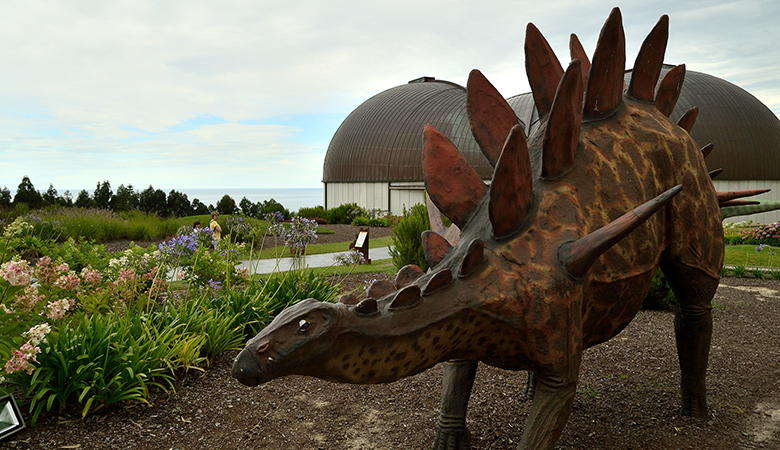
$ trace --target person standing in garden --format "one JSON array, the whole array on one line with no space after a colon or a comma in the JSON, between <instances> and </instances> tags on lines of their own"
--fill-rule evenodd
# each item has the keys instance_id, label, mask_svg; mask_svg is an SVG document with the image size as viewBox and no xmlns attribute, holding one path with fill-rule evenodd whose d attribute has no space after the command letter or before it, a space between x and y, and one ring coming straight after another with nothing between
<instances>
[{"instance_id":1,"label":"person standing in garden","mask_svg":"<svg viewBox=\"0 0 780 450\"><path fill-rule=\"evenodd\" d=\"M211 213L211 220L209 226L211 230L215 248L221 239L221 228L217 220L220 214L216 211Z\"/></svg>"}]
</instances>

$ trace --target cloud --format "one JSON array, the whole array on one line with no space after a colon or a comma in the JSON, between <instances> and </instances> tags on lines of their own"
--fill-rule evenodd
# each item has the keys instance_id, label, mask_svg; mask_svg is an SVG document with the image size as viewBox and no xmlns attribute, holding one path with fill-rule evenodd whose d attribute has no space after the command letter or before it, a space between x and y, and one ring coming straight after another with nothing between
<instances>
[{"instance_id":1,"label":"cloud","mask_svg":"<svg viewBox=\"0 0 780 450\"><path fill-rule=\"evenodd\" d=\"M346 1L284 3L272 1L106 2L96 0L77 2L15 1L0 5L0 14L7 19L0 31L0 151L4 154L0 184L15 185L23 174L36 174L34 181L65 186L90 185L103 178L118 183L169 185L192 182L204 187L241 186L319 186L325 149L340 120L369 96L425 74L463 84L471 68L480 68L507 97L527 90L522 47L526 23L532 21L541 29L561 59L566 60L569 33L576 31L589 53L593 51L600 27L614 4L607 2L454 1L447 4L399 0L365 3ZM662 13L672 18L667 60L726 79L750 91L777 113L780 109L778 5L775 1L650 2L634 0L621 5L627 37L627 65L631 65L641 41Z\"/></svg>"}]
</instances>

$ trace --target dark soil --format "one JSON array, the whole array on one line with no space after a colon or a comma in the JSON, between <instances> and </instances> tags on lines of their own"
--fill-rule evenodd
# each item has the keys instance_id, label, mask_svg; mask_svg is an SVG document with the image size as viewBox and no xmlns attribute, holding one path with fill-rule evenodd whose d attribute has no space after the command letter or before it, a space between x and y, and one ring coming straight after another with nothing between
<instances>
[{"instance_id":1,"label":"dark soil","mask_svg":"<svg viewBox=\"0 0 780 450\"><path fill-rule=\"evenodd\" d=\"M711 416L707 421L679 416L678 374L671 312L643 311L622 334L586 353L573 411L559 444L561 448L780 448L780 281L724 278L715 300L713 341L708 379ZM310 448L345 449L414 449L432 446L442 372L441 365L419 375L388 384L367 386L334 384L310 378L294 377L279 379L256 388L247 388L229 377L230 354L203 374L192 375L172 393L158 395L151 405L111 410L83 419L48 417L32 429L24 430L5 445L15 448L182 448L190 449L237 448L295 449ZM471 400L468 423L476 449L505 449L517 446L530 403L523 396L525 373L505 371L481 365Z\"/></svg>"}]
</instances>

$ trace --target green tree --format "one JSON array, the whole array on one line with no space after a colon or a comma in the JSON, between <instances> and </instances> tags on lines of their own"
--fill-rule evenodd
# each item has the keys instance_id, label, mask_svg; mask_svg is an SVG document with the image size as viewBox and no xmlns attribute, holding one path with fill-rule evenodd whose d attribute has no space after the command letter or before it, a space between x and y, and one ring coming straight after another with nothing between
<instances>
[{"instance_id":1,"label":"green tree","mask_svg":"<svg viewBox=\"0 0 780 450\"><path fill-rule=\"evenodd\" d=\"M165 192L159 189L154 189L151 185L139 194L139 210L152 214L156 214L161 216L165 215L167 208L167 201Z\"/></svg>"},{"instance_id":2,"label":"green tree","mask_svg":"<svg viewBox=\"0 0 780 450\"><path fill-rule=\"evenodd\" d=\"M116 194L112 197L110 206L113 211L128 211L138 209L139 199L139 195L134 190L132 185L125 186L121 184L117 189Z\"/></svg>"},{"instance_id":3,"label":"green tree","mask_svg":"<svg viewBox=\"0 0 780 450\"><path fill-rule=\"evenodd\" d=\"M10 190L5 186L0 189L0 208L5 209L10 209L11 205L12 198L11 197Z\"/></svg>"},{"instance_id":4,"label":"green tree","mask_svg":"<svg viewBox=\"0 0 780 450\"><path fill-rule=\"evenodd\" d=\"M76 207L85 208L89 208L94 207L94 201L86 190L82 189L79 193L74 203Z\"/></svg>"},{"instance_id":5,"label":"green tree","mask_svg":"<svg viewBox=\"0 0 780 450\"><path fill-rule=\"evenodd\" d=\"M43 206L43 200L41 195L34 187L28 176L24 176L21 182L18 186L16 194L13 199L14 204L24 203L28 206L33 209Z\"/></svg>"},{"instance_id":6,"label":"green tree","mask_svg":"<svg viewBox=\"0 0 780 450\"><path fill-rule=\"evenodd\" d=\"M67 207L72 207L73 205L73 201L71 193L69 190L66 190L60 198L62 199L62 204Z\"/></svg>"},{"instance_id":7,"label":"green tree","mask_svg":"<svg viewBox=\"0 0 780 450\"><path fill-rule=\"evenodd\" d=\"M96 208L109 209L111 203L111 199L113 195L110 184L107 180L102 182L98 182L93 196Z\"/></svg>"},{"instance_id":8,"label":"green tree","mask_svg":"<svg viewBox=\"0 0 780 450\"><path fill-rule=\"evenodd\" d=\"M239 202L239 206L243 215L248 217L252 216L252 211L254 208L254 203L249 200L244 196Z\"/></svg>"},{"instance_id":9,"label":"green tree","mask_svg":"<svg viewBox=\"0 0 780 450\"><path fill-rule=\"evenodd\" d=\"M168 194L167 199L167 210L170 215L177 217L182 217L192 215L192 206L186 194L179 192L175 190L171 190Z\"/></svg>"},{"instance_id":10,"label":"green tree","mask_svg":"<svg viewBox=\"0 0 780 450\"><path fill-rule=\"evenodd\" d=\"M230 196L226 194L219 201L216 206L216 210L221 214L234 214L237 210L236 204L234 200Z\"/></svg>"},{"instance_id":11,"label":"green tree","mask_svg":"<svg viewBox=\"0 0 780 450\"><path fill-rule=\"evenodd\" d=\"M58 196L58 193L52 184L50 184L46 192L42 196L43 201L47 205L57 205L61 204L60 199L62 198Z\"/></svg>"},{"instance_id":12,"label":"green tree","mask_svg":"<svg viewBox=\"0 0 780 450\"><path fill-rule=\"evenodd\" d=\"M272 197L271 199L256 203L257 213L257 217L262 217L267 214L278 211L286 218L290 218L290 212L274 199Z\"/></svg>"},{"instance_id":13,"label":"green tree","mask_svg":"<svg viewBox=\"0 0 780 450\"><path fill-rule=\"evenodd\" d=\"M428 266L427 261L425 260L421 236L422 232L431 229L426 206L422 204L416 204L409 210L404 209L403 216L398 223L393 229L391 237L392 245L390 248L390 252L394 265L399 269L408 264L417 264L422 270L427 270Z\"/></svg>"},{"instance_id":14,"label":"green tree","mask_svg":"<svg viewBox=\"0 0 780 450\"><path fill-rule=\"evenodd\" d=\"M207 215L210 213L209 208L198 199L194 198L191 205L193 212L193 214L198 215Z\"/></svg>"}]
</instances>

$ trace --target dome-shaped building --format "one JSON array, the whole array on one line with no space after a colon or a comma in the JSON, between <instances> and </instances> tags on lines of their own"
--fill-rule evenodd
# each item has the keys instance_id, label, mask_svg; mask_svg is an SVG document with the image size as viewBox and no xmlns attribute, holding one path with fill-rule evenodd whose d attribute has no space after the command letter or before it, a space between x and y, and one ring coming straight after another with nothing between
<instances>
[{"instance_id":1,"label":"dome-shaped building","mask_svg":"<svg viewBox=\"0 0 780 450\"><path fill-rule=\"evenodd\" d=\"M399 215L403 206L425 201L421 165L422 133L424 123L431 123L454 141L483 179L490 179L493 171L472 137L466 111L466 94L463 86L430 78L422 78L378 94L362 104L346 118L332 139L325 159L323 180L326 192L326 208L354 202L368 208L387 210ZM718 191L771 188L770 192L754 198L758 200L780 201L780 121L763 103L741 88L725 80L701 72L687 71L681 94L671 117L675 122L694 105L700 110L692 135L700 146L713 142L715 149L706 160L710 170L723 167L724 171L714 182ZM529 135L535 133L539 120L530 92L507 98ZM751 220L762 222L780 221L780 211L751 216ZM665 64L662 76L673 67ZM627 82L631 75L630 69L625 76Z\"/></svg>"},{"instance_id":2,"label":"dome-shaped building","mask_svg":"<svg viewBox=\"0 0 780 450\"><path fill-rule=\"evenodd\" d=\"M393 214L401 214L403 209L425 201L421 162L424 124L430 123L452 140L482 177L488 180L492 174L492 168L481 152L472 135L466 111L466 89L457 84L428 77L423 77L384 91L365 101L347 116L332 138L324 161L323 180L325 187L325 208L332 208L345 203L356 203L365 208L389 211Z\"/></svg>"}]
</instances>

